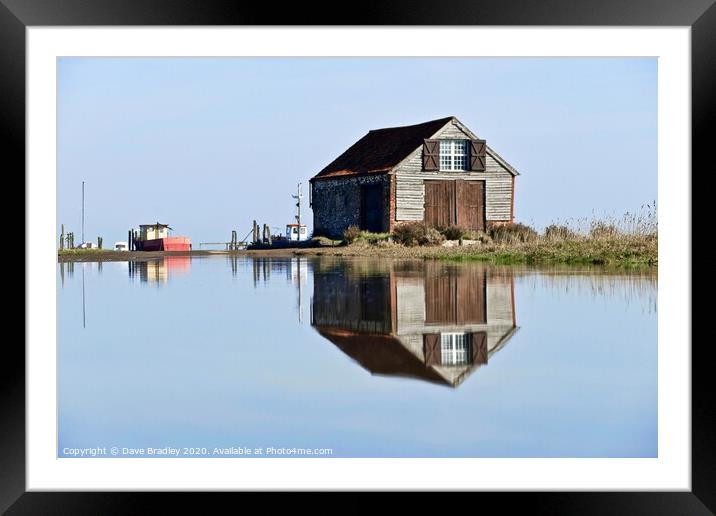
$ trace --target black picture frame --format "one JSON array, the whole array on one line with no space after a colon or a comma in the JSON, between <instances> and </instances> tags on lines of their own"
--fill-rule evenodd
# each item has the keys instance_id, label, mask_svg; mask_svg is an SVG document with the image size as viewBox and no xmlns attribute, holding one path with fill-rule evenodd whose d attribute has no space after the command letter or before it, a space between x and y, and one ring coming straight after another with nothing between
<instances>
[{"instance_id":1,"label":"black picture frame","mask_svg":"<svg viewBox=\"0 0 716 516\"><path fill-rule=\"evenodd\" d=\"M447 0L438 4L422 0L347 4L297 3L291 4L243 3L215 0L0 0L0 133L4 147L5 177L17 179L24 191L25 151L25 76L26 28L33 26L152 25L462 25L691 26L692 46L692 170L711 171L706 161L711 145L708 128L714 127L714 99L716 91L716 0L629 0L550 0L532 1L510 0ZM651 515L712 514L716 511L716 427L716 411L708 382L711 364L708 358L708 340L689 342L670 343L692 347L692 490L688 492L576 492L474 493L482 501L498 502L502 512L527 511L531 514L647 514ZM166 512L168 496L177 497L185 510L196 502L202 513L207 512L208 493L189 500L185 493L129 493L25 492L25 349L18 341L6 337L0 385L1 430L0 435L0 510L12 514L113 514Z\"/></svg>"}]
</instances>

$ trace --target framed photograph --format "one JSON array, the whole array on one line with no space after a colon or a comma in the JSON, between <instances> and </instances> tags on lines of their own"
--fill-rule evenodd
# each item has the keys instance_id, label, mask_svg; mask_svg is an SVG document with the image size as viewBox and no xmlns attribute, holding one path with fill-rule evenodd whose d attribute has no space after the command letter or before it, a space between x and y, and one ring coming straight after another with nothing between
<instances>
[{"instance_id":1,"label":"framed photograph","mask_svg":"<svg viewBox=\"0 0 716 516\"><path fill-rule=\"evenodd\" d=\"M161 491L466 491L539 514L713 514L714 405L704 384L709 360L691 337L691 170L706 161L706 129L713 120L716 8L711 0L691 0L685 4L593 2L453 2L443 10L412 2L367 7L348 17L316 8L228 7L220 2L134 3L0 0L1 112L11 165L26 192L25 344L6 356L12 374L4 375L1 508L9 514L128 513L164 508Z\"/></svg>"}]
</instances>

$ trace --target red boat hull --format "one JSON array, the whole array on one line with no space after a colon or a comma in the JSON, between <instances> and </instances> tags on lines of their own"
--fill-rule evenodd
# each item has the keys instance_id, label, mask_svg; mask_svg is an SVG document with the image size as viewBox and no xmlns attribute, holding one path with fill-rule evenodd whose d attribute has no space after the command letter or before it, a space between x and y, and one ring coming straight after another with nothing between
<instances>
[{"instance_id":1,"label":"red boat hull","mask_svg":"<svg viewBox=\"0 0 716 516\"><path fill-rule=\"evenodd\" d=\"M144 251L191 251L191 241L189 237L167 237L165 238L153 239L149 240L139 241L136 242L137 250Z\"/></svg>"}]
</instances>

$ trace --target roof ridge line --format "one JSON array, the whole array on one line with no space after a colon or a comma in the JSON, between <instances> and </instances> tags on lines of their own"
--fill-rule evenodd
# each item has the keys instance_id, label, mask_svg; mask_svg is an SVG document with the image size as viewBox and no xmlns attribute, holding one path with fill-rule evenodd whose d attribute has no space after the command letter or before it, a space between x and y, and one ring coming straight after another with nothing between
<instances>
[{"instance_id":1,"label":"roof ridge line","mask_svg":"<svg viewBox=\"0 0 716 516\"><path fill-rule=\"evenodd\" d=\"M387 127L374 129L371 129L368 131L369 133L374 132L397 129L403 129L425 125L443 121L444 120L447 124L447 121L452 120L457 118L453 115L441 118L440 118L418 123L400 126Z\"/></svg>"}]
</instances>

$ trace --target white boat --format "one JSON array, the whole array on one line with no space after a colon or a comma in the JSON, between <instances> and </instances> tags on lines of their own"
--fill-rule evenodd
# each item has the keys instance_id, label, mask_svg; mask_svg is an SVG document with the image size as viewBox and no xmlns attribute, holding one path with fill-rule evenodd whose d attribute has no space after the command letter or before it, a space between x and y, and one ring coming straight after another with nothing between
<instances>
[{"instance_id":1,"label":"white boat","mask_svg":"<svg viewBox=\"0 0 716 516\"><path fill-rule=\"evenodd\" d=\"M308 236L307 227L305 224L297 224L287 224L285 236L290 241L304 241L308 240Z\"/></svg>"}]
</instances>

